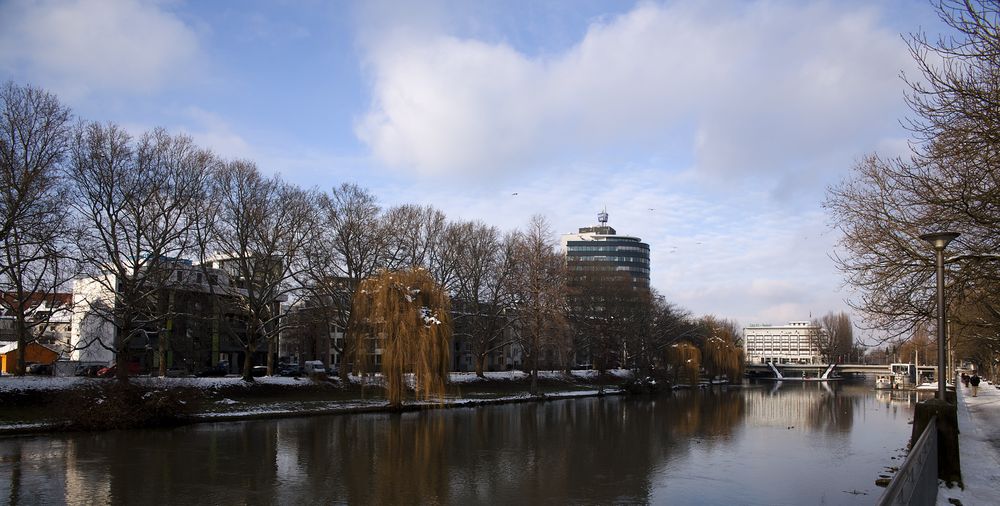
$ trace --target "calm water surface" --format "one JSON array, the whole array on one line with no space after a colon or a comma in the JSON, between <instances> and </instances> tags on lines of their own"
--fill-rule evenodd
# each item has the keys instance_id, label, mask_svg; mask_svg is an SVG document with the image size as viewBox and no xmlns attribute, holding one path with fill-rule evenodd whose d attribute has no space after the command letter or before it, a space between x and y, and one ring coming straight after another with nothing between
<instances>
[{"instance_id":1,"label":"calm water surface","mask_svg":"<svg viewBox=\"0 0 1000 506\"><path fill-rule=\"evenodd\" d=\"M196 425L172 430L150 430L0 439L0 504L458 504L597 504L620 503L685 504L873 504L882 490L873 483L885 466L896 465L908 438L915 397L874 391L870 385L785 384L712 391L685 391L650 398L596 398L400 414L375 414Z\"/></svg>"}]
</instances>

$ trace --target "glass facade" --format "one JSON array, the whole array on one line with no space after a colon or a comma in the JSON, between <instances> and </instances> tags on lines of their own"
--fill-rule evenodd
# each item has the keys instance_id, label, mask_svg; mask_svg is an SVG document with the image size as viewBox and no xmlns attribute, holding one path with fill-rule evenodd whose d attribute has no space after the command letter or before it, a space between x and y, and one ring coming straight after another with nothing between
<instances>
[{"instance_id":1,"label":"glass facade","mask_svg":"<svg viewBox=\"0 0 1000 506\"><path fill-rule=\"evenodd\" d=\"M628 273L636 285L648 287L650 280L650 260L649 245L633 237L597 234L581 234L565 241L567 266L570 271L583 272L615 271Z\"/></svg>"}]
</instances>

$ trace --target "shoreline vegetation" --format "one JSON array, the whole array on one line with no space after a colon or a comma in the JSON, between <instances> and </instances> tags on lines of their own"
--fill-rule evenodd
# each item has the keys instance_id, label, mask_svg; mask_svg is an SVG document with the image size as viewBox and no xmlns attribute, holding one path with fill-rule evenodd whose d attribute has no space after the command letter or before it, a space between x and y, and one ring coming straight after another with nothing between
<instances>
[{"instance_id":1,"label":"shoreline vegetation","mask_svg":"<svg viewBox=\"0 0 1000 506\"><path fill-rule=\"evenodd\" d=\"M398 407L391 406L376 378L352 377L348 385L338 379L320 380L306 378L262 377L249 384L238 377L196 378L135 377L128 383L105 379L68 377L0 377L0 436L73 431L93 431L181 426L196 423L381 412L398 412L565 399L648 391L648 384L636 389L630 370L613 370L600 379L595 371L539 372L539 395L529 395L530 377L521 371L486 373L486 378L479 378L473 373L453 373L442 399L420 400L413 395L412 384L405 403Z\"/></svg>"}]
</instances>

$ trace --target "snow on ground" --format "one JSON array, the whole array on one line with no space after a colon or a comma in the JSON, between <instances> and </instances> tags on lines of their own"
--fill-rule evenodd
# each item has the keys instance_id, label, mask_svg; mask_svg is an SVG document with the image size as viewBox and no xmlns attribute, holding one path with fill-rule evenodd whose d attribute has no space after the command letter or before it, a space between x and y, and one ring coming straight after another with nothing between
<instances>
[{"instance_id":1,"label":"snow on ground","mask_svg":"<svg viewBox=\"0 0 1000 506\"><path fill-rule=\"evenodd\" d=\"M515 371L491 372L485 372L484 374L487 380L522 380L528 378L528 374L522 371L517 370ZM478 377L472 372L454 372L449 374L451 383L467 383L479 381L485 381ZM575 379L596 380L598 373L596 370L572 370L571 374ZM539 371L539 378L554 380L566 380L568 375L563 371ZM608 375L618 379L626 379L632 377L632 371L625 369L613 369L606 371Z\"/></svg>"},{"instance_id":2,"label":"snow on ground","mask_svg":"<svg viewBox=\"0 0 1000 506\"><path fill-rule=\"evenodd\" d=\"M527 374L521 371L505 371L501 372L484 372L486 379L480 378L473 372L454 372L450 373L449 382L458 384L489 380L518 380L528 378Z\"/></svg>"},{"instance_id":3,"label":"snow on ground","mask_svg":"<svg viewBox=\"0 0 1000 506\"><path fill-rule=\"evenodd\" d=\"M80 385L89 380L89 378L71 377L29 376L18 377L14 376L4 376L0 378L0 392L29 391L43 391L67 389Z\"/></svg>"},{"instance_id":4,"label":"snow on ground","mask_svg":"<svg viewBox=\"0 0 1000 506\"><path fill-rule=\"evenodd\" d=\"M270 405L248 405L242 409L232 411L199 413L193 416L193 419L205 421L233 421L242 419L275 416L295 416L325 412L358 410L375 407L383 407L387 405L386 401L376 400L360 400L343 402L314 403L310 405L309 410L297 405L280 406Z\"/></svg>"},{"instance_id":5,"label":"snow on ground","mask_svg":"<svg viewBox=\"0 0 1000 506\"><path fill-rule=\"evenodd\" d=\"M0 392L27 391L46 391L68 389L97 382L115 381L114 379L104 378L72 377L30 376L19 377L11 376L2 376L0 380ZM184 387L206 389L217 389L223 387L244 384L241 378L233 376L210 378L197 378L193 377L177 378L170 378L141 376L129 378L134 384L148 386L155 388ZM314 384L313 380L306 378L278 377L254 377L256 383L266 385L304 386Z\"/></svg>"},{"instance_id":6,"label":"snow on ground","mask_svg":"<svg viewBox=\"0 0 1000 506\"><path fill-rule=\"evenodd\" d=\"M0 392L25 391L45 391L67 389L100 381L112 381L105 378L34 376L15 377L3 375L0 379ZM184 377L180 378L171 378L140 376L129 379L134 383L155 388L184 387L206 389L213 389L242 384L242 378L233 376L209 378ZM255 383L268 385L304 386L314 384L313 380L304 377L299 378L271 376L255 378ZM500 381L523 380L528 377L527 373L520 371L505 371L501 372L484 372L486 380ZM450 374L450 383L470 383L484 380L473 373L454 372ZM575 379L596 380L598 371L590 370L573 370L572 375ZM539 371L539 377L544 379L561 380L567 379L564 371ZM625 369L607 370L608 375L620 379L631 377L632 372ZM360 383L362 378L352 375L350 379L352 383Z\"/></svg>"},{"instance_id":7,"label":"snow on ground","mask_svg":"<svg viewBox=\"0 0 1000 506\"><path fill-rule=\"evenodd\" d=\"M236 385L245 385L241 377L227 376L228 377L202 378L187 377L179 378L147 377L138 377L131 380L139 384L158 388L173 387L185 387L207 389L216 389ZM305 386L315 384L314 380L304 377L300 378L272 376L254 378L255 383L265 385Z\"/></svg>"},{"instance_id":8,"label":"snow on ground","mask_svg":"<svg viewBox=\"0 0 1000 506\"><path fill-rule=\"evenodd\" d=\"M958 499L964 506L977 505L1000 504L1000 489L996 488L1000 480L1000 390L993 384L983 381L980 386L978 396L972 398L971 389L964 387L958 389L958 403L959 443L962 475L965 489L961 490L957 487L950 489L941 483L936 504L943 506L951 506L949 499Z\"/></svg>"}]
</instances>

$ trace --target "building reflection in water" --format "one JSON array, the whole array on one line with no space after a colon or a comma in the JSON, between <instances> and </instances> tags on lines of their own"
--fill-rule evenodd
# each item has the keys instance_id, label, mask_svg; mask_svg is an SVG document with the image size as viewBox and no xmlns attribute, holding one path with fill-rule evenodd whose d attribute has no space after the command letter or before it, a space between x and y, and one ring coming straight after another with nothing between
<instances>
[{"instance_id":1,"label":"building reflection in water","mask_svg":"<svg viewBox=\"0 0 1000 506\"><path fill-rule=\"evenodd\" d=\"M835 433L851 432L855 417L855 410L860 409L863 397L854 395L841 395L842 384L830 385L824 382L776 382L765 384L764 388L750 389L746 394L746 423L753 426L770 427L801 427L821 432Z\"/></svg>"}]
</instances>

